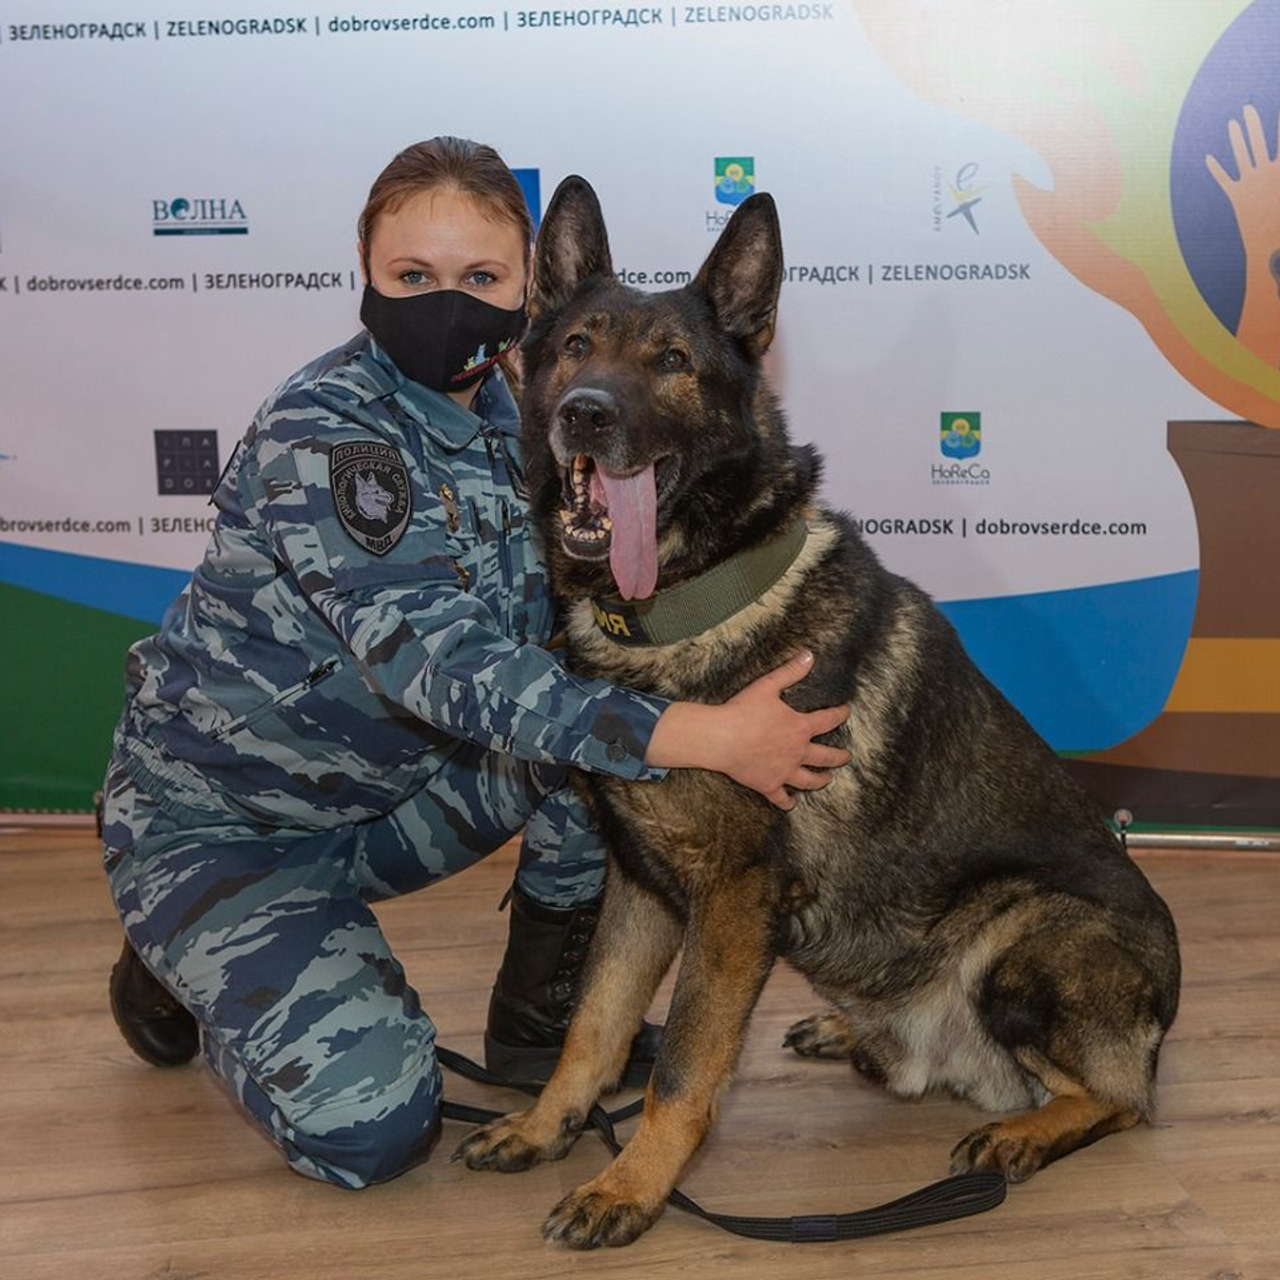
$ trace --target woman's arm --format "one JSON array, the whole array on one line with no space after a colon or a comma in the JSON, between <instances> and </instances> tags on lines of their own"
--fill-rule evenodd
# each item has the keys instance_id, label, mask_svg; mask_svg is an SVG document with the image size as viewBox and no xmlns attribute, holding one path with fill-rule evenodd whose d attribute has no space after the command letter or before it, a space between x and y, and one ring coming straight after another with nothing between
<instances>
[{"instance_id":1,"label":"woman's arm","mask_svg":"<svg viewBox=\"0 0 1280 1280\"><path fill-rule=\"evenodd\" d=\"M766 677L720 708L679 704L600 681L575 677L539 646L512 641L477 594L462 589L448 550L445 516L436 493L414 492L414 527L387 556L375 556L342 529L329 486L328 450L336 440L369 438L370 428L313 403L281 404L264 420L235 478L246 506L307 600L346 646L372 685L411 714L454 736L527 760L557 761L629 778L658 777L666 767L692 766L717 769L789 808L785 786L818 786L825 780L802 766L844 763L807 739L843 721L845 712L797 714L777 696L803 672Z\"/></svg>"},{"instance_id":2,"label":"woman's arm","mask_svg":"<svg viewBox=\"0 0 1280 1280\"><path fill-rule=\"evenodd\" d=\"M815 760L807 739L823 729L789 708L778 695L791 681L759 683L722 708L703 708L572 675L538 645L513 642L476 592L463 590L451 557L439 495L416 489L411 530L387 555L375 556L343 530L329 485L329 450L337 440L370 438L372 425L344 417L343 406L278 401L258 429L235 478L245 507L311 607L323 617L375 687L410 713L449 734L522 759L561 762L626 778L662 777L663 769L684 764L721 771L781 804L789 800L782 786L819 786L823 777L804 772L800 765L827 763L828 755Z\"/></svg>"}]
</instances>

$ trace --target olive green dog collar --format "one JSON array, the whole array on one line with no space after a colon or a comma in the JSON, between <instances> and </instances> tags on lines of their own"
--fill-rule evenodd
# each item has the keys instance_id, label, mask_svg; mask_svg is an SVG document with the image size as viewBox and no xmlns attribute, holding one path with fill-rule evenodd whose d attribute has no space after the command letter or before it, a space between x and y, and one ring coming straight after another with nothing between
<instances>
[{"instance_id":1,"label":"olive green dog collar","mask_svg":"<svg viewBox=\"0 0 1280 1280\"><path fill-rule=\"evenodd\" d=\"M692 579L638 601L591 599L594 623L604 636L619 644L637 646L669 644L696 636L722 623L756 601L782 577L799 556L809 532L804 517L797 517L780 535L740 552Z\"/></svg>"}]
</instances>

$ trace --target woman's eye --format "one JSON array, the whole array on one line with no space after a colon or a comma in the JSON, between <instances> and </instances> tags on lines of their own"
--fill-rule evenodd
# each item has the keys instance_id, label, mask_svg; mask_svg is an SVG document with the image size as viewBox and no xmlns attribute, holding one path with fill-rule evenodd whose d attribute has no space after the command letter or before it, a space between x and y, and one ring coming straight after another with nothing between
<instances>
[{"instance_id":1,"label":"woman's eye","mask_svg":"<svg viewBox=\"0 0 1280 1280\"><path fill-rule=\"evenodd\" d=\"M565 340L564 347L565 352L572 357L579 358L584 357L589 348L589 341L584 335L574 333Z\"/></svg>"},{"instance_id":2,"label":"woman's eye","mask_svg":"<svg viewBox=\"0 0 1280 1280\"><path fill-rule=\"evenodd\" d=\"M689 368L690 362L688 354L677 348L669 348L660 356L659 361L660 368L668 372L682 371Z\"/></svg>"},{"instance_id":3,"label":"woman's eye","mask_svg":"<svg viewBox=\"0 0 1280 1280\"><path fill-rule=\"evenodd\" d=\"M427 275L423 272L418 270L409 270L401 273L400 278L403 283L412 286L418 286L427 283L428 279Z\"/></svg>"},{"instance_id":4,"label":"woman's eye","mask_svg":"<svg viewBox=\"0 0 1280 1280\"><path fill-rule=\"evenodd\" d=\"M481 270L471 273L468 279L471 283L482 287L486 287L496 282L496 278L492 273Z\"/></svg>"}]
</instances>

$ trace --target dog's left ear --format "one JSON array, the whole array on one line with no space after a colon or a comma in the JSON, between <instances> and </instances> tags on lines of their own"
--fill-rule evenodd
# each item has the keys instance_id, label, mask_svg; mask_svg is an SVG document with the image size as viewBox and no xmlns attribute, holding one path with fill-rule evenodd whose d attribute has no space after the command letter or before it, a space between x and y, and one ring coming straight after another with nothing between
<instances>
[{"instance_id":1,"label":"dog's left ear","mask_svg":"<svg viewBox=\"0 0 1280 1280\"><path fill-rule=\"evenodd\" d=\"M708 296L721 326L741 340L754 357L762 356L773 340L778 299L783 277L783 260L780 228L775 203L767 193L754 194L737 208L691 286Z\"/></svg>"},{"instance_id":2,"label":"dog's left ear","mask_svg":"<svg viewBox=\"0 0 1280 1280\"><path fill-rule=\"evenodd\" d=\"M583 178L572 174L559 184L548 206L537 235L533 279L528 305L529 314L533 318L560 310L583 282L593 276L611 276L613 272L607 234L601 209L594 190Z\"/></svg>"}]
</instances>

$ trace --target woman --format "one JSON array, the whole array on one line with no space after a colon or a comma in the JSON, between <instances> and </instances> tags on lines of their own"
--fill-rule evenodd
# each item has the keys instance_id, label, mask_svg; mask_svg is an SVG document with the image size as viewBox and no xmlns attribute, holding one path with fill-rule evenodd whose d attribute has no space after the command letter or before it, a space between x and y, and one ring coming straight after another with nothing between
<instances>
[{"instance_id":1,"label":"woman","mask_svg":"<svg viewBox=\"0 0 1280 1280\"><path fill-rule=\"evenodd\" d=\"M112 1008L129 1043L150 1062L187 1062L198 1050L299 1172L351 1188L387 1179L426 1157L439 1131L440 1080L431 1025L367 904L425 886L491 852L524 827L508 951L494 992L486 1041L490 1063L512 1078L545 1078L558 1052L602 881L603 850L565 779L568 765L650 779L673 767L716 768L788 808L788 787L817 788L848 755L810 741L844 720L845 708L799 715L777 696L808 669L797 658L722 707L673 703L569 675L543 647L553 631L552 607L520 498L516 408L498 361L522 331L532 226L517 182L492 149L442 137L403 151L376 180L359 223L365 332L292 376L262 407L214 496L220 513L205 559L155 635L132 648L127 665L127 699L105 788L104 835L109 882L128 937L112 981ZM641 1079L652 1058L652 1035L636 1044L631 1074Z\"/></svg>"}]
</instances>

